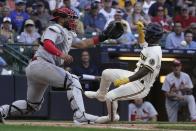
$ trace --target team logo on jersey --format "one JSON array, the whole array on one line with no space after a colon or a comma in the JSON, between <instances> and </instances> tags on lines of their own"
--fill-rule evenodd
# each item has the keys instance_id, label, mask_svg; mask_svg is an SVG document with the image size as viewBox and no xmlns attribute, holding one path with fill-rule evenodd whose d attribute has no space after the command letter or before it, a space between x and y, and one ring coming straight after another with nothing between
<instances>
[{"instance_id":1,"label":"team logo on jersey","mask_svg":"<svg viewBox=\"0 0 196 131\"><path fill-rule=\"evenodd\" d=\"M140 56L141 60L145 61L147 57L145 56L141 53L140 52Z\"/></svg>"},{"instance_id":2,"label":"team logo on jersey","mask_svg":"<svg viewBox=\"0 0 196 131\"><path fill-rule=\"evenodd\" d=\"M155 60L154 59L150 59L149 62L150 65L153 66L155 65Z\"/></svg>"}]
</instances>

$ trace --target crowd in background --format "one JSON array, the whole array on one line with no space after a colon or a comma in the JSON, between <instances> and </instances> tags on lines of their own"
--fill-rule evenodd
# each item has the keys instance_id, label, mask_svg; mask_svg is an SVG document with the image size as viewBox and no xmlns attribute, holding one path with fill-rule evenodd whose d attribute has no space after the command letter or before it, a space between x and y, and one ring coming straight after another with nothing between
<instances>
[{"instance_id":1,"label":"crowd in background","mask_svg":"<svg viewBox=\"0 0 196 131\"><path fill-rule=\"evenodd\" d=\"M72 9L76 12L80 19L77 22L77 27L76 31L79 37L83 38L88 36L95 35L103 31L111 21L122 21L125 31L125 32L119 39L115 40L110 40L109 43L117 43L121 45L125 45L131 47L138 47L138 35L136 25L138 21L142 22L145 26L152 22L156 22L160 23L163 27L165 32L164 36L161 41L162 48L173 49L196 49L196 18L195 14L196 6L196 2L193 0L124 0L0 0L0 22L1 26L0 33L0 40L4 42L11 43L15 43L17 42L31 45L32 44L37 44L39 39L43 32L50 24L50 20L52 16L52 11L60 7L64 6L68 7Z\"/></svg>"},{"instance_id":2,"label":"crowd in background","mask_svg":"<svg viewBox=\"0 0 196 131\"><path fill-rule=\"evenodd\" d=\"M165 32L160 42L163 49L196 49L196 17L195 13L196 7L196 0L0 0L0 45L8 43L10 47L12 45L30 59L33 55L39 44L39 41L44 30L51 24L52 12L56 9L64 6L73 9L79 17L77 24L76 32L79 38L84 39L102 32L108 25L112 21L121 21L125 30L123 35L119 38L115 40L108 40L104 42L111 44L124 47L128 47L132 49L137 48L142 48L138 41L139 41L137 26L138 22L142 22L145 26L152 22L159 22L163 27ZM7 65L15 64L12 59L6 58ZM4 54L0 48L0 53L6 56L2 58L8 57L8 55ZM18 66L16 63L16 70L20 70Z\"/></svg>"}]
</instances>

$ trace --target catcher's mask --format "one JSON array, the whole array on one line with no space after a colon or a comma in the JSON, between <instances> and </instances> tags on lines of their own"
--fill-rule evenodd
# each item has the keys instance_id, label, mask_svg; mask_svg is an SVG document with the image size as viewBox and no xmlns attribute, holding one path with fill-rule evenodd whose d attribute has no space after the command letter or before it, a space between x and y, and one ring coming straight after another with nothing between
<instances>
[{"instance_id":1,"label":"catcher's mask","mask_svg":"<svg viewBox=\"0 0 196 131\"><path fill-rule=\"evenodd\" d=\"M54 9L53 15L53 19L52 17L51 21L55 21L59 20L57 19L61 17L63 18L67 18L67 20L64 24L64 27L68 29L69 30L75 30L76 28L76 21L74 20L78 19L78 17L75 11L69 8L65 7L60 7L62 8L59 8L55 10Z\"/></svg>"},{"instance_id":2,"label":"catcher's mask","mask_svg":"<svg viewBox=\"0 0 196 131\"><path fill-rule=\"evenodd\" d=\"M161 25L157 23L151 23L147 25L145 29L145 39L147 43L148 41L148 44L155 44L155 42L159 41L161 38L163 34L163 29Z\"/></svg>"}]
</instances>

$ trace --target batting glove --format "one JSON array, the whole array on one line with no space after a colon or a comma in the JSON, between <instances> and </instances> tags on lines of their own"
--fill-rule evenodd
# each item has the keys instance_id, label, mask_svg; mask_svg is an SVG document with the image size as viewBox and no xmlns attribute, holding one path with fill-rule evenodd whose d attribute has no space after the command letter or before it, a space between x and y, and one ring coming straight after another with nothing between
<instances>
[{"instance_id":1,"label":"batting glove","mask_svg":"<svg viewBox=\"0 0 196 131\"><path fill-rule=\"evenodd\" d=\"M126 84L130 82L128 77L126 77L124 78L118 79L113 82L115 87L118 87L124 84Z\"/></svg>"},{"instance_id":2,"label":"batting glove","mask_svg":"<svg viewBox=\"0 0 196 131\"><path fill-rule=\"evenodd\" d=\"M145 35L143 30L144 28L144 26L142 22L138 21L136 25L137 25L137 31L139 35L139 39L138 40L139 44L143 44L145 41Z\"/></svg>"},{"instance_id":3,"label":"batting glove","mask_svg":"<svg viewBox=\"0 0 196 131\"><path fill-rule=\"evenodd\" d=\"M139 20L136 24L137 29L138 33L143 32L144 26L144 24L140 21Z\"/></svg>"}]
</instances>

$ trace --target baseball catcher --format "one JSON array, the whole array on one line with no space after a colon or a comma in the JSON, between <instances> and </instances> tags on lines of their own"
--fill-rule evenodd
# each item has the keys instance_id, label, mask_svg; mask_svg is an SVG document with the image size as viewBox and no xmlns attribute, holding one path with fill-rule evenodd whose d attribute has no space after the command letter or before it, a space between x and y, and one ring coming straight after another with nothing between
<instances>
[{"instance_id":1,"label":"baseball catcher","mask_svg":"<svg viewBox=\"0 0 196 131\"><path fill-rule=\"evenodd\" d=\"M65 61L65 63L71 63L74 59L68 54L71 47L80 48L86 48L97 44L104 41L109 38L115 39L119 37L123 34L123 28L121 23L115 22L111 23L106 30L105 30L99 35L89 39L83 40L78 39L75 33L76 23L77 16L75 12L71 9L64 7L56 9L53 13L53 19L50 19L55 23L46 29L41 38L41 44L38 49L34 56L29 64L26 69L27 83L28 83L27 98L26 100L20 100L16 101L9 105L4 105L0 107L0 122L3 122L7 116L13 116L17 114L26 114L40 110L41 107L44 100L43 96L45 91L49 85L55 87L64 88L67 92L67 97L69 101L74 114L73 117L74 122L78 124L85 123L94 123L98 117L93 115L87 114L85 111L82 95L82 90L81 85L78 79L75 75L71 74L58 66L62 65Z\"/></svg>"},{"instance_id":2,"label":"baseball catcher","mask_svg":"<svg viewBox=\"0 0 196 131\"><path fill-rule=\"evenodd\" d=\"M107 106L108 114L107 116L99 117L96 121L99 123L105 123L111 120L116 121L120 120L119 119L119 115L117 113L118 104L117 101L120 100L126 100L144 98L149 92L156 78L159 73L161 67L161 63L162 53L161 48L159 45L159 41L162 36L163 32L163 31L162 27L158 24L154 23L150 23L145 29L145 43L141 43L144 47L140 54L140 58L136 66L138 66L137 67L134 72L129 71L120 69L107 69L102 72L100 87L96 92L91 91L87 91L86 90L85 95L90 98L96 98L101 101L106 101ZM116 88L108 92L108 91L111 84L112 82ZM138 28L140 28L144 26L140 23L137 25L141 27ZM142 40L144 38L140 38L142 42Z\"/></svg>"}]
</instances>

